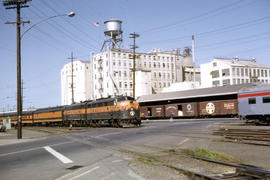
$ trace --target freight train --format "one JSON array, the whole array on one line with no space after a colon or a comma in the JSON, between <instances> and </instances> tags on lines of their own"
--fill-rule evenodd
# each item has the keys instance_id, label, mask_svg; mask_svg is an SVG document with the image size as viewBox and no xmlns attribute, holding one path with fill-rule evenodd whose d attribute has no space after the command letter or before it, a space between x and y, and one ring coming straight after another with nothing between
<instances>
[{"instance_id":1,"label":"freight train","mask_svg":"<svg viewBox=\"0 0 270 180\"><path fill-rule=\"evenodd\" d=\"M70 105L38 109L30 111L24 111L22 115L22 125L66 125L91 126L110 126L114 127L133 126L140 126L141 122L139 110L139 105L132 97L126 96L119 96L119 97L99 99L95 101L88 101ZM12 124L15 125L17 122L17 112L10 113L4 113L0 114L0 123L4 119L10 119Z\"/></svg>"},{"instance_id":2,"label":"freight train","mask_svg":"<svg viewBox=\"0 0 270 180\"><path fill-rule=\"evenodd\" d=\"M252 120L256 120L262 122L270 123L270 86L261 84L242 84L240 85L236 85L210 88L196 89L187 91L183 91L164 93L147 96L143 96L138 99L140 106L140 115L142 119L159 119L168 118L172 116L175 118L189 118L220 117L240 117L241 119Z\"/></svg>"},{"instance_id":3,"label":"freight train","mask_svg":"<svg viewBox=\"0 0 270 180\"><path fill-rule=\"evenodd\" d=\"M141 114L141 117L145 119L148 118L168 118L172 116L176 118L183 118L204 117L234 117L238 115L238 103L236 99L234 100L221 100L197 102L192 102L169 104L165 104L146 106L141 106L140 110Z\"/></svg>"}]
</instances>

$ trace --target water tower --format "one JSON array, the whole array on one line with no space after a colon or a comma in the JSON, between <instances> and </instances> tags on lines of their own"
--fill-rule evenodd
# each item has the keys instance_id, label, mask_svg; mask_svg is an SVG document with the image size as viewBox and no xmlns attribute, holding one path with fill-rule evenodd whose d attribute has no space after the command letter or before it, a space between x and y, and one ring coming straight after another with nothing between
<instances>
[{"instance_id":1,"label":"water tower","mask_svg":"<svg viewBox=\"0 0 270 180\"><path fill-rule=\"evenodd\" d=\"M109 20L104 22L105 26L104 35L105 33L105 39L103 44L101 50L102 51L106 45L113 49L116 48L120 48L120 46L122 42L122 32L121 27L122 21L118 20Z\"/></svg>"}]
</instances>

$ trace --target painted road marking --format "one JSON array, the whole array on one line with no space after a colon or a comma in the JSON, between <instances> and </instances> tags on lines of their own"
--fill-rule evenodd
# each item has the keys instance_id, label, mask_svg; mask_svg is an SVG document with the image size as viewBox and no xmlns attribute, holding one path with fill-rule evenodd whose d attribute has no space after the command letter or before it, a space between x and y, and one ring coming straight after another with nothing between
<instances>
[{"instance_id":1,"label":"painted road marking","mask_svg":"<svg viewBox=\"0 0 270 180\"><path fill-rule=\"evenodd\" d=\"M53 155L61 161L66 164L67 163L73 163L73 161L61 154L50 147L49 146L45 146L44 149L51 153Z\"/></svg>"},{"instance_id":2,"label":"painted road marking","mask_svg":"<svg viewBox=\"0 0 270 180\"><path fill-rule=\"evenodd\" d=\"M112 163L116 163L124 161L122 160L116 160L112 161Z\"/></svg>"},{"instance_id":3,"label":"painted road marking","mask_svg":"<svg viewBox=\"0 0 270 180\"><path fill-rule=\"evenodd\" d=\"M94 137L97 138L111 135L120 134L123 132L112 132L114 133L109 133L96 136Z\"/></svg>"},{"instance_id":4,"label":"painted road marking","mask_svg":"<svg viewBox=\"0 0 270 180\"><path fill-rule=\"evenodd\" d=\"M80 177L92 172L101 167L97 166L96 167L89 170L85 172L74 177L69 179L70 180L74 180L80 178Z\"/></svg>"},{"instance_id":5,"label":"painted road marking","mask_svg":"<svg viewBox=\"0 0 270 180\"><path fill-rule=\"evenodd\" d=\"M178 142L178 146L180 146L189 140L189 138L187 138L185 139L179 143Z\"/></svg>"},{"instance_id":6,"label":"painted road marking","mask_svg":"<svg viewBox=\"0 0 270 180\"><path fill-rule=\"evenodd\" d=\"M38 147L24 150L12 152L8 153L0 154L0 158L2 156L12 155L13 154L21 153L25 152L32 151L44 148L43 145L42 147ZM63 142L65 143L60 143L49 145L52 146L63 145L64 144L73 143L71 142Z\"/></svg>"},{"instance_id":7,"label":"painted road marking","mask_svg":"<svg viewBox=\"0 0 270 180\"><path fill-rule=\"evenodd\" d=\"M206 127L206 128L210 128L212 125L211 124Z\"/></svg>"}]
</instances>

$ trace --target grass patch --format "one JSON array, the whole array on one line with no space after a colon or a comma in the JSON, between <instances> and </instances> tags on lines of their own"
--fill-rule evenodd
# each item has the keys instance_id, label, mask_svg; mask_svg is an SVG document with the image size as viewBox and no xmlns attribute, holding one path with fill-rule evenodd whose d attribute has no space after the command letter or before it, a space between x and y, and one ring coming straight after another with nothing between
<instances>
[{"instance_id":1,"label":"grass patch","mask_svg":"<svg viewBox=\"0 0 270 180\"><path fill-rule=\"evenodd\" d=\"M190 149L182 149L181 152L192 156L196 156L204 158L208 158L208 159L224 161L229 162L237 162L237 161L233 156L225 154L225 153L206 149L201 147L196 147L194 150Z\"/></svg>"},{"instance_id":2,"label":"grass patch","mask_svg":"<svg viewBox=\"0 0 270 180\"><path fill-rule=\"evenodd\" d=\"M143 163L149 166L156 166L159 165L153 162L151 161L153 160L143 158L139 157L141 158L137 158L138 161Z\"/></svg>"}]
</instances>

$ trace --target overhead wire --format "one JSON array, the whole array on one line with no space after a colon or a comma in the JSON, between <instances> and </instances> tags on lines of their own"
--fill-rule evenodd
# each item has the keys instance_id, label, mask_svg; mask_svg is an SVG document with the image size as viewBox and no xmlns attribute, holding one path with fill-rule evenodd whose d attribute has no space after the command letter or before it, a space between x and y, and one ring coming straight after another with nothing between
<instances>
[{"instance_id":1,"label":"overhead wire","mask_svg":"<svg viewBox=\"0 0 270 180\"><path fill-rule=\"evenodd\" d=\"M229 26L227 26L220 28L204 32L194 34L196 38L199 38L209 34L213 35L213 33L221 33L233 31L238 30L244 28L246 28L246 26L252 26L265 23L269 21L270 20L270 16L267 16L259 18L249 21L248 21L241 23ZM185 35L187 36L183 36L174 38L160 40L145 42L140 43L143 44L149 44L163 42L173 41L177 41L181 40L190 39L190 37L193 35Z\"/></svg>"},{"instance_id":2,"label":"overhead wire","mask_svg":"<svg viewBox=\"0 0 270 180\"><path fill-rule=\"evenodd\" d=\"M90 39L91 40L98 44L98 42L94 39L87 33L83 31L79 28L78 28L73 24L65 19L63 20L68 23L71 27L74 27L72 28L78 31L89 37ZM57 14L59 14L59 12L57 11L45 1L41 1L42 3L50 9Z\"/></svg>"},{"instance_id":3,"label":"overhead wire","mask_svg":"<svg viewBox=\"0 0 270 180\"><path fill-rule=\"evenodd\" d=\"M46 21L46 23L53 27L55 29L61 32L61 34L63 34L68 38L75 42L76 44L80 45L80 46L85 48L88 49L96 50L96 48L94 47L89 46L89 43L83 40L78 38L79 37L75 35L61 25L56 21L53 19L51 20L53 23ZM41 13L42 14L45 16L48 16L40 10L39 9L37 6L33 5L34 8L32 8L32 12L35 14ZM38 13L36 12L38 9ZM75 37L77 38L74 38Z\"/></svg>"},{"instance_id":4,"label":"overhead wire","mask_svg":"<svg viewBox=\"0 0 270 180\"><path fill-rule=\"evenodd\" d=\"M150 29L139 32L139 34L143 34L147 32L152 32L158 30L167 29L177 25L181 24L185 22L188 22L199 19L204 18L204 17L209 15L210 14L215 14L215 13L225 9L233 7L238 4L242 3L245 0L239 0L239 1L228 4L215 9L213 9L204 13L188 18L187 18L183 20L177 21L173 23L152 28L150 28Z\"/></svg>"}]
</instances>

